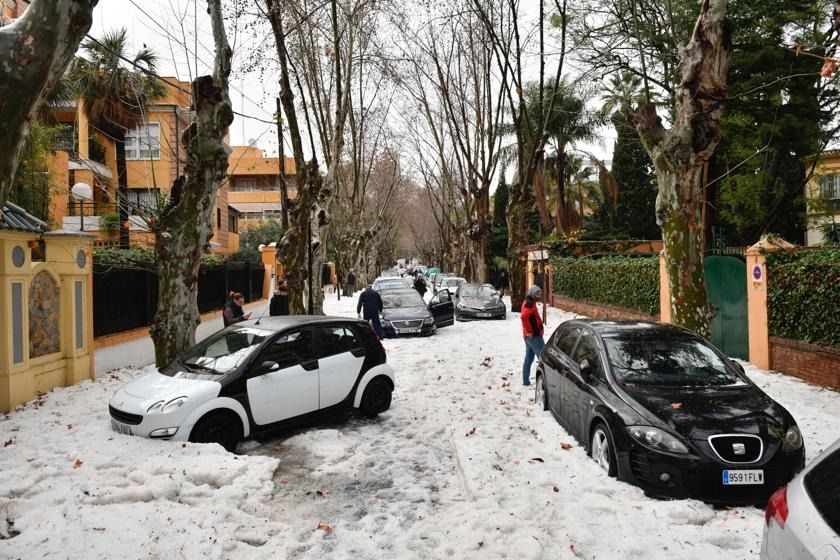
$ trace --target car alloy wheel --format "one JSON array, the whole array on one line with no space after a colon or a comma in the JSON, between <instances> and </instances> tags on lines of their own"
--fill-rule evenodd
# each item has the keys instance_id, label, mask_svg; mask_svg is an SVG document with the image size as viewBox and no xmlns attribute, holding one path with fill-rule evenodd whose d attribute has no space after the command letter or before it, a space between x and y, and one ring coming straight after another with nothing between
<instances>
[{"instance_id":1,"label":"car alloy wheel","mask_svg":"<svg viewBox=\"0 0 840 560\"><path fill-rule=\"evenodd\" d=\"M615 463L615 455L611 435L607 427L604 424L600 423L593 428L590 452L592 457L610 477L616 476L617 467Z\"/></svg>"},{"instance_id":2,"label":"car alloy wheel","mask_svg":"<svg viewBox=\"0 0 840 560\"><path fill-rule=\"evenodd\" d=\"M190 441L194 443L217 443L223 447L229 452L233 452L242 436L242 428L239 419L233 413L223 412L215 412L204 416L194 427L190 435Z\"/></svg>"},{"instance_id":3,"label":"car alloy wheel","mask_svg":"<svg viewBox=\"0 0 840 560\"><path fill-rule=\"evenodd\" d=\"M365 389L360 407L363 413L369 417L374 417L391 407L392 391L390 384L384 378L380 377L372 380Z\"/></svg>"},{"instance_id":4,"label":"car alloy wheel","mask_svg":"<svg viewBox=\"0 0 840 560\"><path fill-rule=\"evenodd\" d=\"M537 377L535 391L535 403L541 406L543 411L548 410L548 399L544 384L544 375L538 375Z\"/></svg>"}]
</instances>

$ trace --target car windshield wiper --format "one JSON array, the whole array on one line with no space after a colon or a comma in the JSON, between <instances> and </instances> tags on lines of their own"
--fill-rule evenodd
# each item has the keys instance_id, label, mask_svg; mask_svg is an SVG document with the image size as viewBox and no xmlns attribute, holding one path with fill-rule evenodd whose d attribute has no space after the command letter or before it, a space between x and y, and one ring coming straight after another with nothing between
<instances>
[{"instance_id":1,"label":"car windshield wiper","mask_svg":"<svg viewBox=\"0 0 840 560\"><path fill-rule=\"evenodd\" d=\"M220 375L222 373L208 366L201 364L197 363L193 363L183 362L183 363L188 369L195 370L205 371L216 375Z\"/></svg>"}]
</instances>

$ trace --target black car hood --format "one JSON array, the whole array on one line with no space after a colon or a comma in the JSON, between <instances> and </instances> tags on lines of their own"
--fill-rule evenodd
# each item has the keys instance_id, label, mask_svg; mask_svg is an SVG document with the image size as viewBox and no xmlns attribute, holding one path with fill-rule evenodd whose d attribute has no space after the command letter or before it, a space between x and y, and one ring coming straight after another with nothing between
<instances>
[{"instance_id":1,"label":"black car hood","mask_svg":"<svg viewBox=\"0 0 840 560\"><path fill-rule=\"evenodd\" d=\"M782 407L753 385L745 385L725 388L669 387L622 387L637 412L647 417L653 416L663 422L668 429L686 438L694 440L705 440L708 436L723 433L740 433L774 437L782 436L789 423L789 416Z\"/></svg>"},{"instance_id":2,"label":"black car hood","mask_svg":"<svg viewBox=\"0 0 840 560\"><path fill-rule=\"evenodd\" d=\"M424 319L430 316L429 310L424 306L417 306L419 307L395 308L385 309L382 313L382 317L390 321L397 320L405 320Z\"/></svg>"}]
</instances>

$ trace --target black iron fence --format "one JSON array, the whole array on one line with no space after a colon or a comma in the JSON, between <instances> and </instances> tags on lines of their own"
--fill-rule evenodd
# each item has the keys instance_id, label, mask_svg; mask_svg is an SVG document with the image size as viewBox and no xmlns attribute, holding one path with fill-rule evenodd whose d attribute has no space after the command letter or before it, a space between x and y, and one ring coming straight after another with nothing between
<instances>
[{"instance_id":1,"label":"black iron fence","mask_svg":"<svg viewBox=\"0 0 840 560\"><path fill-rule=\"evenodd\" d=\"M94 336L101 336L151 325L157 307L158 291L157 275L154 271L138 268L95 265L93 290L94 310ZM227 300L227 295L232 291L242 293L247 302L259 299L263 291L264 268L261 263L228 262L220 266L202 267L199 272L198 299L199 312L204 313L222 308Z\"/></svg>"}]
</instances>

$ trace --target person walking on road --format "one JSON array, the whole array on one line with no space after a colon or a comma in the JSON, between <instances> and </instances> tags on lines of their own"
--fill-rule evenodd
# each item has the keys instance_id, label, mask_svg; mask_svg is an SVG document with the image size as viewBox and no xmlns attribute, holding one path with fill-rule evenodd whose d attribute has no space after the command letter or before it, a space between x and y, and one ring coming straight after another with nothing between
<instances>
[{"instance_id":1,"label":"person walking on road","mask_svg":"<svg viewBox=\"0 0 840 560\"><path fill-rule=\"evenodd\" d=\"M352 268L348 273L346 279L348 297L352 297L354 295L356 283L356 277Z\"/></svg>"},{"instance_id":2,"label":"person walking on road","mask_svg":"<svg viewBox=\"0 0 840 560\"><path fill-rule=\"evenodd\" d=\"M505 290L508 288L509 282L507 271L503 269L500 274L497 280L497 285L496 287L499 292L499 297L502 298L505 294Z\"/></svg>"},{"instance_id":3,"label":"person walking on road","mask_svg":"<svg viewBox=\"0 0 840 560\"><path fill-rule=\"evenodd\" d=\"M381 339L385 336L380 321L380 314L383 310L383 303L379 293L372 289L372 286L368 286L359 297L357 305L357 315L372 324L377 337Z\"/></svg>"},{"instance_id":4,"label":"person walking on road","mask_svg":"<svg viewBox=\"0 0 840 560\"><path fill-rule=\"evenodd\" d=\"M425 279L422 273L418 272L413 283L414 289L419 293L421 297L425 297L424 296L427 290L427 287Z\"/></svg>"},{"instance_id":5,"label":"person walking on road","mask_svg":"<svg viewBox=\"0 0 840 560\"><path fill-rule=\"evenodd\" d=\"M530 385L530 370L535 357L539 359L544 347L544 341L543 337L544 331L542 320L539 314L537 303L541 299L542 292L539 286L535 285L530 288L521 308L521 320L523 333L526 349L522 372L523 376L523 385L527 386Z\"/></svg>"},{"instance_id":6,"label":"person walking on road","mask_svg":"<svg viewBox=\"0 0 840 560\"><path fill-rule=\"evenodd\" d=\"M289 304L287 284L285 280L281 280L279 286L274 295L270 300L269 313L270 316L276 316L289 315Z\"/></svg>"}]
</instances>

